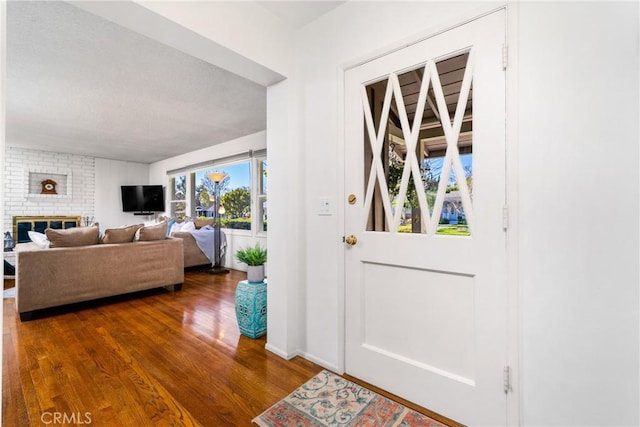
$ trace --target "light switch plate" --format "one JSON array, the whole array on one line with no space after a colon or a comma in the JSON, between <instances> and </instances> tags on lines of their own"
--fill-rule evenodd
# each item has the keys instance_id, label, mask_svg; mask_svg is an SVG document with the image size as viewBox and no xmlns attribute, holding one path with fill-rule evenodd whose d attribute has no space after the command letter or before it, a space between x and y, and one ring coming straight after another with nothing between
<instances>
[{"instance_id":1,"label":"light switch plate","mask_svg":"<svg viewBox=\"0 0 640 427\"><path fill-rule=\"evenodd\" d=\"M325 197L321 197L319 198L318 211L318 215L324 216L328 216L332 215L331 210L331 204L329 198Z\"/></svg>"}]
</instances>

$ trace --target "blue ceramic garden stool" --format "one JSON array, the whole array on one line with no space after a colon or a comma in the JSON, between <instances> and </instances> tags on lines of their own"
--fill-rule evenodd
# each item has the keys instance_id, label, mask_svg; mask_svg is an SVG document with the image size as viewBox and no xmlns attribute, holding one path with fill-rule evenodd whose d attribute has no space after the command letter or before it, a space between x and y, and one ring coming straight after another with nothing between
<instances>
[{"instance_id":1,"label":"blue ceramic garden stool","mask_svg":"<svg viewBox=\"0 0 640 427\"><path fill-rule=\"evenodd\" d=\"M246 280L239 282L236 289L235 298L235 307L236 315L240 331L244 335L254 339L265 335L267 331L267 285L266 281L260 282L249 282Z\"/></svg>"}]
</instances>

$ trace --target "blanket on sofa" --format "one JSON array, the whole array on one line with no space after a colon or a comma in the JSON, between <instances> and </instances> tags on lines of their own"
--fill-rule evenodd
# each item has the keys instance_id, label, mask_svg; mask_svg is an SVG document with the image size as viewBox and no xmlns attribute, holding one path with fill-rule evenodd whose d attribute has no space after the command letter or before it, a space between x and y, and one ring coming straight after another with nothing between
<instances>
[{"instance_id":1,"label":"blanket on sofa","mask_svg":"<svg viewBox=\"0 0 640 427\"><path fill-rule=\"evenodd\" d=\"M212 264L215 262L215 229L209 225L202 226L202 228L190 231L201 251L202 251ZM220 258L224 259L226 248L226 237L222 229L220 232L221 241L220 246Z\"/></svg>"}]
</instances>

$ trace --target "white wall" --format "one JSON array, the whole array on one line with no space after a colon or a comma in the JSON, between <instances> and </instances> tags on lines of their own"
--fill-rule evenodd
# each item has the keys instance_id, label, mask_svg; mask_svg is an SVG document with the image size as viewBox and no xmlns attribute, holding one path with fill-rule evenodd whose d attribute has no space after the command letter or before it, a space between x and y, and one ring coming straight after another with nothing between
<instances>
[{"instance_id":1,"label":"white wall","mask_svg":"<svg viewBox=\"0 0 640 427\"><path fill-rule=\"evenodd\" d=\"M266 149L266 132L262 131L257 133L188 153L153 163L149 167L149 183L169 186L167 171L185 167L203 162L222 158L254 150ZM236 250L242 247L252 246L259 242L263 248L267 246L267 235L258 235L254 229L250 232L243 230L226 230L227 242L227 254L225 261L225 267L246 271L246 265L236 261L233 255ZM271 214L271 194L269 194L269 211ZM271 164L269 174L269 184L271 187ZM272 269L267 266L270 281ZM251 211L258 212L253 205ZM271 229L271 216L268 223Z\"/></svg>"},{"instance_id":2,"label":"white wall","mask_svg":"<svg viewBox=\"0 0 640 427\"><path fill-rule=\"evenodd\" d=\"M223 143L214 145L200 150L198 150L150 164L149 171L149 182L154 183L167 183L167 171L185 167L207 161L230 156L241 153L245 153L250 150L266 149L266 132L262 131L253 134Z\"/></svg>"},{"instance_id":3,"label":"white wall","mask_svg":"<svg viewBox=\"0 0 640 427\"><path fill-rule=\"evenodd\" d=\"M525 3L521 5L519 25L519 142L520 212L519 277L521 312L523 419L527 425L639 425L639 319L638 176L639 136L638 3L567 3Z\"/></svg>"},{"instance_id":4,"label":"white wall","mask_svg":"<svg viewBox=\"0 0 640 427\"><path fill-rule=\"evenodd\" d=\"M144 185L149 184L149 165L140 163L96 158L95 163L95 218L100 224L101 231L109 228L141 223L148 219L147 217L135 216L131 213L122 212L121 185ZM165 181L151 182L151 184L166 185Z\"/></svg>"},{"instance_id":5,"label":"white wall","mask_svg":"<svg viewBox=\"0 0 640 427\"><path fill-rule=\"evenodd\" d=\"M526 425L637 425L639 396L638 190L638 6L632 3L543 3L522 5L518 14L520 45L514 47L520 56L518 141L519 165L519 276L521 319L521 422ZM306 353L330 365L338 362L341 355L339 324L340 296L335 285L342 279L337 268L326 268L336 264L342 250L337 240L342 233L341 217L318 217L315 211L317 197L326 196L341 204L338 140L339 68L408 36L462 20L478 4L372 3L350 2L304 29L298 42L305 47L302 107L307 207L306 258Z\"/></svg>"}]
</instances>

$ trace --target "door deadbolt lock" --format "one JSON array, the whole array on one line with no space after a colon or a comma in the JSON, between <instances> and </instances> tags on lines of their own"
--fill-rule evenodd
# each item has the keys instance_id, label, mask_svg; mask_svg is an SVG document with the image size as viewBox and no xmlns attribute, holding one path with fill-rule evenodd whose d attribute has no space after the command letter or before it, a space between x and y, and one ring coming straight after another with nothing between
<instances>
[{"instance_id":1,"label":"door deadbolt lock","mask_svg":"<svg viewBox=\"0 0 640 427\"><path fill-rule=\"evenodd\" d=\"M357 199L356 195L354 194L350 194L348 197L348 203L351 205L355 204Z\"/></svg>"},{"instance_id":2,"label":"door deadbolt lock","mask_svg":"<svg viewBox=\"0 0 640 427\"><path fill-rule=\"evenodd\" d=\"M345 243L351 246L352 246L356 245L357 241L357 240L356 236L352 235L350 235L345 238Z\"/></svg>"}]
</instances>

